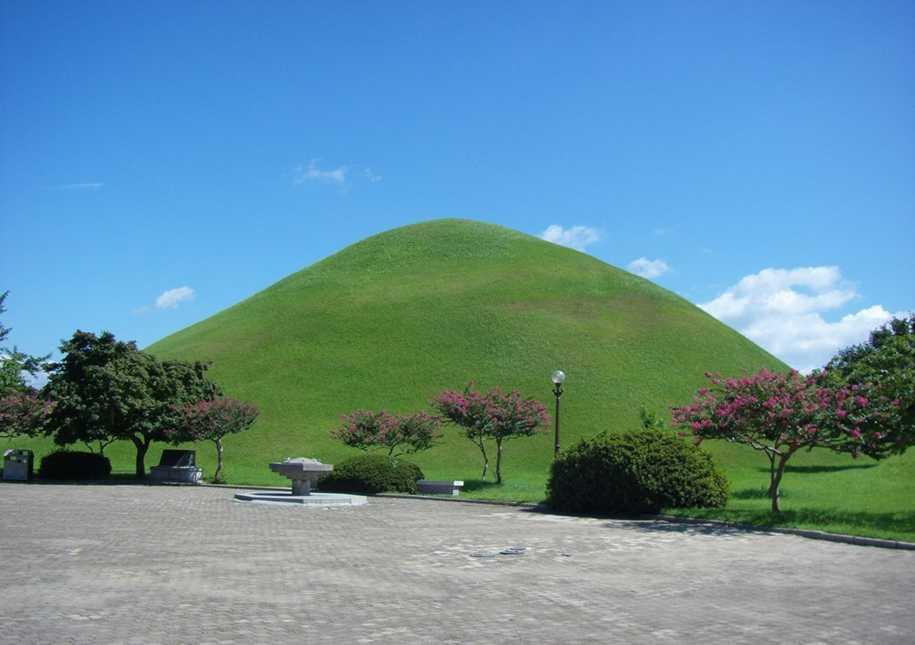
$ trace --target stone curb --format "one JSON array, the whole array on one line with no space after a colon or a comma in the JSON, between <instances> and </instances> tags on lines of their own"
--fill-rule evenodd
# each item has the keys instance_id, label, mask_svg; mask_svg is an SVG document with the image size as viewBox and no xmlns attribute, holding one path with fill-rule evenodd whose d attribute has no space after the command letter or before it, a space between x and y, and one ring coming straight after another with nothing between
<instances>
[{"instance_id":1,"label":"stone curb","mask_svg":"<svg viewBox=\"0 0 915 645\"><path fill-rule=\"evenodd\" d=\"M542 506L539 504L524 502L516 502L505 500L463 499L452 496L415 495L394 493L380 493L371 497L379 497L400 499L421 500L443 502L448 502L470 504L481 504L503 506L537 508Z\"/></svg>"}]
</instances>

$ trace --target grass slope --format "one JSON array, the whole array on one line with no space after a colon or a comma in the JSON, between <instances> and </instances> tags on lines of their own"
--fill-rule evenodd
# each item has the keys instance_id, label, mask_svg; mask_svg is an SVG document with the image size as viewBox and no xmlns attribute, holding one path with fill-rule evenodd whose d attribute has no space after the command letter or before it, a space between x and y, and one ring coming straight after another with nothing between
<instances>
[{"instance_id":1,"label":"grass slope","mask_svg":"<svg viewBox=\"0 0 915 645\"><path fill-rule=\"evenodd\" d=\"M517 388L553 407L548 374L559 366L569 374L562 402L562 445L602 431L637 427L640 404L663 413L668 406L687 401L708 370L734 375L763 368L786 369L780 361L685 300L649 282L586 255L503 227L463 220L438 220L392 230L365 240L288 277L248 299L147 348L159 357L212 360L212 373L229 395L258 404L263 414L249 433L227 439L227 476L232 483L284 484L265 464L286 456L311 456L332 463L354 453L327 436L342 414L357 408L385 408L399 413L419 409L442 388L459 388L472 379L484 387ZM847 516L839 531L914 538L912 463L908 457L861 469L844 457L815 453L796 457L800 470L786 475L785 523L830 528L828 517ZM415 458L429 477L466 479L471 497L541 500L552 452L552 432L507 443L504 486L479 481L479 452L454 429L447 429L443 444ZM709 448L727 469L735 493L726 513L734 519L764 521L766 501L758 496L766 482L765 459L750 450L710 441ZM111 448L116 468L130 469L130 447ZM210 446L200 445L197 452L209 473L213 470Z\"/></svg>"}]
</instances>

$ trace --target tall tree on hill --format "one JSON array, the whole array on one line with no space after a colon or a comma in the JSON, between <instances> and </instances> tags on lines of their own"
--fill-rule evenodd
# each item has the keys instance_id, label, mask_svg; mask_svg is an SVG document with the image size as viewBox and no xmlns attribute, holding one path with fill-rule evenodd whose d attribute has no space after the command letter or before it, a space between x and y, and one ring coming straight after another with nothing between
<instances>
[{"instance_id":1,"label":"tall tree on hill","mask_svg":"<svg viewBox=\"0 0 915 645\"><path fill-rule=\"evenodd\" d=\"M115 440L129 440L136 446L135 472L138 477L145 477L145 456L152 442L170 440L169 432L179 424L181 406L203 400L210 400L219 394L219 388L206 377L207 365L198 362L162 361L137 349L135 343L117 341L111 332L104 332L99 336L78 330L71 339L62 343L60 350L64 357L62 361L51 366L49 381L42 394L55 403L48 422L48 431L54 434L55 443L65 445L80 441L90 444L94 442L106 443Z\"/></svg>"}]
</instances>

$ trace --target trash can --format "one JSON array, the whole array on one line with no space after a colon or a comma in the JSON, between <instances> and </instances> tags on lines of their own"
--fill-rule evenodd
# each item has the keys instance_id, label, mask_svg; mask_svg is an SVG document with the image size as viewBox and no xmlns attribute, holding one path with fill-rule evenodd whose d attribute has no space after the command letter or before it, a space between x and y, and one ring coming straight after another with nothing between
<instances>
[{"instance_id":1,"label":"trash can","mask_svg":"<svg viewBox=\"0 0 915 645\"><path fill-rule=\"evenodd\" d=\"M3 473L3 480L24 481L32 480L34 455L31 450L19 449L9 449L4 452Z\"/></svg>"}]
</instances>

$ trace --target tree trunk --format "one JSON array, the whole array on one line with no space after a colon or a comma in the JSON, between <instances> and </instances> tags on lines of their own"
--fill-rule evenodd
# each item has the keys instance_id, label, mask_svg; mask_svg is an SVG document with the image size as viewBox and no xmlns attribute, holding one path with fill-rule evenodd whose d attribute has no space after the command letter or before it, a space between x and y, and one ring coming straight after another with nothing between
<instances>
[{"instance_id":1,"label":"tree trunk","mask_svg":"<svg viewBox=\"0 0 915 645\"><path fill-rule=\"evenodd\" d=\"M145 466L145 456L148 450L150 444L150 440L141 440L135 437L131 440L133 440L137 450L135 464L135 476L142 479L146 477Z\"/></svg>"},{"instance_id":2,"label":"tree trunk","mask_svg":"<svg viewBox=\"0 0 915 645\"><path fill-rule=\"evenodd\" d=\"M477 443L477 444L481 451L483 460L483 465L481 479L485 479L487 475L488 471L489 464L488 460L488 456L485 449L485 445L482 437Z\"/></svg>"},{"instance_id":3,"label":"tree trunk","mask_svg":"<svg viewBox=\"0 0 915 645\"><path fill-rule=\"evenodd\" d=\"M222 478L223 458L223 446L220 438L215 440L217 459L217 465L213 480L216 483L224 483Z\"/></svg>"},{"instance_id":4,"label":"tree trunk","mask_svg":"<svg viewBox=\"0 0 915 645\"><path fill-rule=\"evenodd\" d=\"M497 438L496 441L497 446L496 467L496 483L501 485L502 481L501 466L503 449L502 440L501 438Z\"/></svg>"},{"instance_id":5,"label":"tree trunk","mask_svg":"<svg viewBox=\"0 0 915 645\"><path fill-rule=\"evenodd\" d=\"M779 457L777 467L771 470L771 476L769 494L771 501L771 511L774 513L780 513L780 483L782 479L786 465L791 454L790 452ZM774 457L773 462L774 465Z\"/></svg>"}]
</instances>

